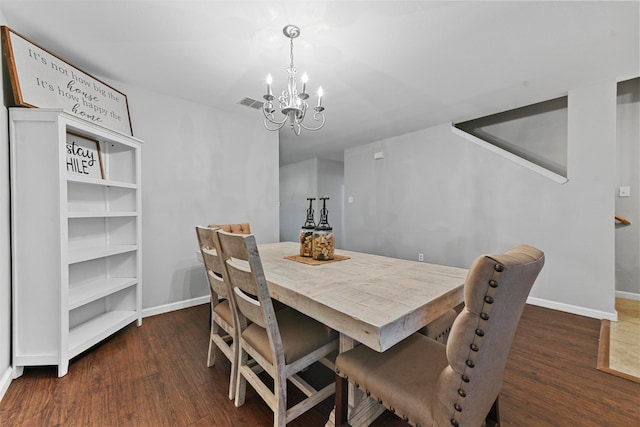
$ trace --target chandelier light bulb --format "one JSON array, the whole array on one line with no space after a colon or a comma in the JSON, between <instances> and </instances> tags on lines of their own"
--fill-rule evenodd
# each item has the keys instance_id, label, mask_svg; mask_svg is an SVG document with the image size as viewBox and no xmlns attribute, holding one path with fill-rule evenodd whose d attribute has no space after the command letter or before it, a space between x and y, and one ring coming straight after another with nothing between
<instances>
[{"instance_id":1,"label":"chandelier light bulb","mask_svg":"<svg viewBox=\"0 0 640 427\"><path fill-rule=\"evenodd\" d=\"M323 108L322 105L323 90L322 87L319 87L317 92L318 96L318 103L317 107L318 109ZM321 109L320 111L322 111Z\"/></svg>"},{"instance_id":2,"label":"chandelier light bulb","mask_svg":"<svg viewBox=\"0 0 640 427\"><path fill-rule=\"evenodd\" d=\"M301 95L306 95L306 86L308 81L308 77L306 73L304 73L301 80L303 84L302 87Z\"/></svg>"},{"instance_id":3,"label":"chandelier light bulb","mask_svg":"<svg viewBox=\"0 0 640 427\"><path fill-rule=\"evenodd\" d=\"M274 99L271 86L272 82L272 77L270 73L267 76L266 80L267 86L267 92L265 96L264 94L264 98L268 101L270 101Z\"/></svg>"}]
</instances>

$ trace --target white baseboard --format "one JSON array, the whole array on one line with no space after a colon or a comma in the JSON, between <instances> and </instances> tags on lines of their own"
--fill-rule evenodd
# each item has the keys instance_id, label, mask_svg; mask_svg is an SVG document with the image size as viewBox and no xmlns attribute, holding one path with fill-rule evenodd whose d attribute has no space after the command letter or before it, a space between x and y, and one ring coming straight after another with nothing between
<instances>
[{"instance_id":1,"label":"white baseboard","mask_svg":"<svg viewBox=\"0 0 640 427\"><path fill-rule=\"evenodd\" d=\"M0 401L1 401L11 383L13 376L13 370L11 366L10 365L0 379Z\"/></svg>"},{"instance_id":2,"label":"white baseboard","mask_svg":"<svg viewBox=\"0 0 640 427\"><path fill-rule=\"evenodd\" d=\"M615 294L616 298L626 299L629 300L640 301L640 294L621 291L616 291Z\"/></svg>"},{"instance_id":3,"label":"white baseboard","mask_svg":"<svg viewBox=\"0 0 640 427\"><path fill-rule=\"evenodd\" d=\"M583 307L536 298L532 297L528 297L527 302L529 304L570 313L592 318L609 320L613 321L617 321L618 319L617 311L612 312L608 312L590 309Z\"/></svg>"},{"instance_id":4,"label":"white baseboard","mask_svg":"<svg viewBox=\"0 0 640 427\"><path fill-rule=\"evenodd\" d=\"M210 294L205 296L199 297L168 304L144 309L142 310L142 314L143 318L165 313L207 303L211 302L210 301Z\"/></svg>"}]
</instances>

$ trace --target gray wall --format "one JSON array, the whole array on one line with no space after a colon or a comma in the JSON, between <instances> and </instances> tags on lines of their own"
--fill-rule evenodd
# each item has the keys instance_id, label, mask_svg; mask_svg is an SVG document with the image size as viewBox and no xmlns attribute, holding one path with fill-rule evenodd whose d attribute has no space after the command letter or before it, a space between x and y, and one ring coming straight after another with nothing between
<instances>
[{"instance_id":1,"label":"gray wall","mask_svg":"<svg viewBox=\"0 0 640 427\"><path fill-rule=\"evenodd\" d=\"M301 227L305 222L308 205L307 197L313 197L317 199L313 204L316 225L319 221L322 204L318 197L329 196L327 207L329 214L328 220L333 229L336 248L342 248L343 228L343 204L344 162L315 158L280 167L280 241L298 241Z\"/></svg>"},{"instance_id":2,"label":"gray wall","mask_svg":"<svg viewBox=\"0 0 640 427\"><path fill-rule=\"evenodd\" d=\"M631 221L632 225L617 225L615 233L616 269L616 294L621 297L640 299L640 77L632 80L619 84L617 116L617 156L616 196L615 209L617 214ZM617 191L620 186L628 186L632 189L630 197L617 197Z\"/></svg>"},{"instance_id":3,"label":"gray wall","mask_svg":"<svg viewBox=\"0 0 640 427\"><path fill-rule=\"evenodd\" d=\"M318 159L318 189L317 191L318 197L329 196L330 198L326 203L328 211L328 223L332 226L334 234L334 243L336 248L343 248L343 229L342 225L343 221L342 217L343 213L342 207L343 203L344 171L344 163L340 161L322 159ZM318 200L316 206L316 222L320 221L320 210L322 207L321 201Z\"/></svg>"},{"instance_id":4,"label":"gray wall","mask_svg":"<svg viewBox=\"0 0 640 427\"><path fill-rule=\"evenodd\" d=\"M616 82L605 82L598 85L577 89L569 92L568 125L568 183L560 185L451 133L448 124L350 149L345 152L345 197L353 197L353 203L345 205L345 248L416 260L419 253L425 253L425 262L442 263L467 268L477 255L504 251L519 243L531 244L545 250L547 262L531 293L530 302L553 308L599 318L615 318L614 299L614 235L613 231L615 170ZM374 160L372 153L384 151L384 160Z\"/></svg>"},{"instance_id":5,"label":"gray wall","mask_svg":"<svg viewBox=\"0 0 640 427\"><path fill-rule=\"evenodd\" d=\"M301 227L305 222L308 205L307 197L317 197L318 177L317 169L318 167L318 158L311 159L286 165L279 168L280 192L280 241L298 241ZM314 202L314 211L317 206Z\"/></svg>"},{"instance_id":6,"label":"gray wall","mask_svg":"<svg viewBox=\"0 0 640 427\"><path fill-rule=\"evenodd\" d=\"M143 310L168 305L167 309L178 308L182 301L210 295L202 266L196 257L197 243L194 226L200 224L249 222L258 243L278 241L279 232L278 227L278 135L265 130L260 120L235 115L183 100L150 92L112 81L111 85L127 94L134 135L144 141L142 152L143 198Z\"/></svg>"},{"instance_id":7,"label":"gray wall","mask_svg":"<svg viewBox=\"0 0 640 427\"><path fill-rule=\"evenodd\" d=\"M10 382L11 364L11 277L10 254L10 217L9 166L8 115L5 103L0 110L0 236L0 399ZM0 83L0 99L4 99L5 91ZM0 24L6 24L5 18L0 10ZM6 77L3 66L1 72L3 83Z\"/></svg>"}]
</instances>

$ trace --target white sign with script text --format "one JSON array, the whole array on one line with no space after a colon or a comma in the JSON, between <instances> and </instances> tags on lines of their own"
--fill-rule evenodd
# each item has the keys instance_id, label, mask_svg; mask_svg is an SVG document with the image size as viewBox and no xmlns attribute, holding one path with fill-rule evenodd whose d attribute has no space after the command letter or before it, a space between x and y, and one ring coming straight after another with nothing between
<instances>
[{"instance_id":1,"label":"white sign with script text","mask_svg":"<svg viewBox=\"0 0 640 427\"><path fill-rule=\"evenodd\" d=\"M127 100L126 96L113 88L74 67L5 27L3 27L6 47L9 51L8 61L14 94L17 104L42 108L61 108L68 113L104 127L132 136Z\"/></svg>"}]
</instances>

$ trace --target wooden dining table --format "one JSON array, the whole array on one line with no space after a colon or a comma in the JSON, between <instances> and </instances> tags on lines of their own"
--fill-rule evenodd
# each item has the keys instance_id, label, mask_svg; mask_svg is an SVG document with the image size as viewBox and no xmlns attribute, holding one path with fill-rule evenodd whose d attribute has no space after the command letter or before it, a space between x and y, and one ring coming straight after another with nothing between
<instances>
[{"instance_id":1,"label":"wooden dining table","mask_svg":"<svg viewBox=\"0 0 640 427\"><path fill-rule=\"evenodd\" d=\"M272 298L277 300L327 325L340 333L340 352L347 351L359 342L381 353L417 331L463 301L463 285L467 273L466 269L343 250L337 250L336 254L342 260L326 261L313 266L294 256L299 253L299 244L292 242L259 244L258 248ZM349 423L354 426L367 425L385 409L371 399L366 398L357 390L351 390L349 399L350 407ZM326 426L334 425L332 416Z\"/></svg>"}]
</instances>

